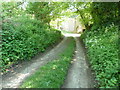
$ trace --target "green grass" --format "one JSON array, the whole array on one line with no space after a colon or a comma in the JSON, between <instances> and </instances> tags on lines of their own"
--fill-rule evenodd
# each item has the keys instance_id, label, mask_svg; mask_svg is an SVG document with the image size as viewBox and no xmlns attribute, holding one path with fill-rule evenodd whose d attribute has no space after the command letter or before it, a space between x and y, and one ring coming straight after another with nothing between
<instances>
[{"instance_id":1,"label":"green grass","mask_svg":"<svg viewBox=\"0 0 120 90\"><path fill-rule=\"evenodd\" d=\"M64 52L60 54L60 57L56 60L51 61L42 67L37 70L36 73L35 73L26 79L20 87L23 88L60 88L63 83L65 79L65 77L67 74L68 69L71 61L72 59L73 54L75 46L75 41L72 39L69 45L64 51Z\"/></svg>"}]
</instances>

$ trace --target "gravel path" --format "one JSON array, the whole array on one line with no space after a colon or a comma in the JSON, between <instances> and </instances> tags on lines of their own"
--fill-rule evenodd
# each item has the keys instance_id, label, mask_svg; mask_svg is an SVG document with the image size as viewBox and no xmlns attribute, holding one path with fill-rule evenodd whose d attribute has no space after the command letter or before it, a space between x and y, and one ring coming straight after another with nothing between
<instances>
[{"instance_id":1,"label":"gravel path","mask_svg":"<svg viewBox=\"0 0 120 90\"><path fill-rule=\"evenodd\" d=\"M76 45L75 58L74 56L73 62L69 69L68 74L66 78L65 82L62 87L63 88L93 88L94 86L94 79L92 74L91 73L90 67L89 69L87 62L86 61L85 54L82 44L79 39L79 38L76 37L75 39L76 41Z\"/></svg>"},{"instance_id":2,"label":"gravel path","mask_svg":"<svg viewBox=\"0 0 120 90\"><path fill-rule=\"evenodd\" d=\"M33 73L39 68L48 62L48 61L53 60L57 58L61 52L63 52L64 49L68 46L69 42L71 39L69 38L64 38L62 42L61 40L61 43L60 43L54 48L50 51L46 53L41 56L40 54L39 57L35 58L30 63L29 61L26 65L26 63L22 65L21 64L21 68L20 65L18 69L17 67L13 72L8 74L9 75L3 75L2 78L2 88L15 88L19 87L19 86L24 79Z\"/></svg>"}]
</instances>

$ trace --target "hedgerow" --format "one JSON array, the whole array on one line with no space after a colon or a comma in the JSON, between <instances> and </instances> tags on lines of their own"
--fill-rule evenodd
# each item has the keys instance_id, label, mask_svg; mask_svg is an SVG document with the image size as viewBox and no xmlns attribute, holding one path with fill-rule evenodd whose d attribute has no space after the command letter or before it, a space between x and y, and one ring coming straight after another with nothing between
<instances>
[{"instance_id":1,"label":"hedgerow","mask_svg":"<svg viewBox=\"0 0 120 90\"><path fill-rule=\"evenodd\" d=\"M118 27L113 24L112 25L100 27L99 28L95 28L95 25L88 33L88 31L83 34L82 36L84 39L85 44L87 48L87 52L91 65L91 66L94 71L96 75L96 79L98 82L99 87L104 88L110 88L117 87L119 82L119 76L118 71L119 73L118 58L118 45L119 47L118 42Z\"/></svg>"},{"instance_id":2,"label":"hedgerow","mask_svg":"<svg viewBox=\"0 0 120 90\"><path fill-rule=\"evenodd\" d=\"M57 30L49 27L48 25L44 24L38 20L34 19L30 19L32 18L26 16L22 16L22 17L10 19L11 20L6 20L2 25L2 58L1 62L0 67L1 68L3 72L9 67L15 63L16 63L21 60L29 60L35 55L39 52L41 52L45 51L46 48L60 39L61 35L61 33Z\"/></svg>"}]
</instances>

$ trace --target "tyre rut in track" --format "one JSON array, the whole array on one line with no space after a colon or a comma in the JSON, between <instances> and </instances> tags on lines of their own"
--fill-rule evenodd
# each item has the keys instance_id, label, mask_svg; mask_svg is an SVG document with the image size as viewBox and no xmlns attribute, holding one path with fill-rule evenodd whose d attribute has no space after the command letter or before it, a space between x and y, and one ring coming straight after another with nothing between
<instances>
[{"instance_id":1,"label":"tyre rut in track","mask_svg":"<svg viewBox=\"0 0 120 90\"><path fill-rule=\"evenodd\" d=\"M75 58L74 56L73 62L70 67L68 71L68 74L64 83L62 87L63 88L94 88L94 76L93 76L91 71L89 67L88 66L88 62L87 64L86 59L85 55L86 56L81 42L80 42L79 38L75 37L76 45Z\"/></svg>"}]
</instances>

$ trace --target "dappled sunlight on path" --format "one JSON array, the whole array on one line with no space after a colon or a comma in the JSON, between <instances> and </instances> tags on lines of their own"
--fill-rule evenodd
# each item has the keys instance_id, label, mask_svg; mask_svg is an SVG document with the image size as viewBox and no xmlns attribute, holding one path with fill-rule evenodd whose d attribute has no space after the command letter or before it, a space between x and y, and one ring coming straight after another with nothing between
<instances>
[{"instance_id":1,"label":"dappled sunlight on path","mask_svg":"<svg viewBox=\"0 0 120 90\"><path fill-rule=\"evenodd\" d=\"M68 71L68 74L64 83L62 87L63 88L93 88L94 86L94 79L91 71L87 63L84 51L84 49L81 42L80 43L79 38L75 38L76 43L76 47L74 59L71 61L71 65Z\"/></svg>"}]
</instances>

